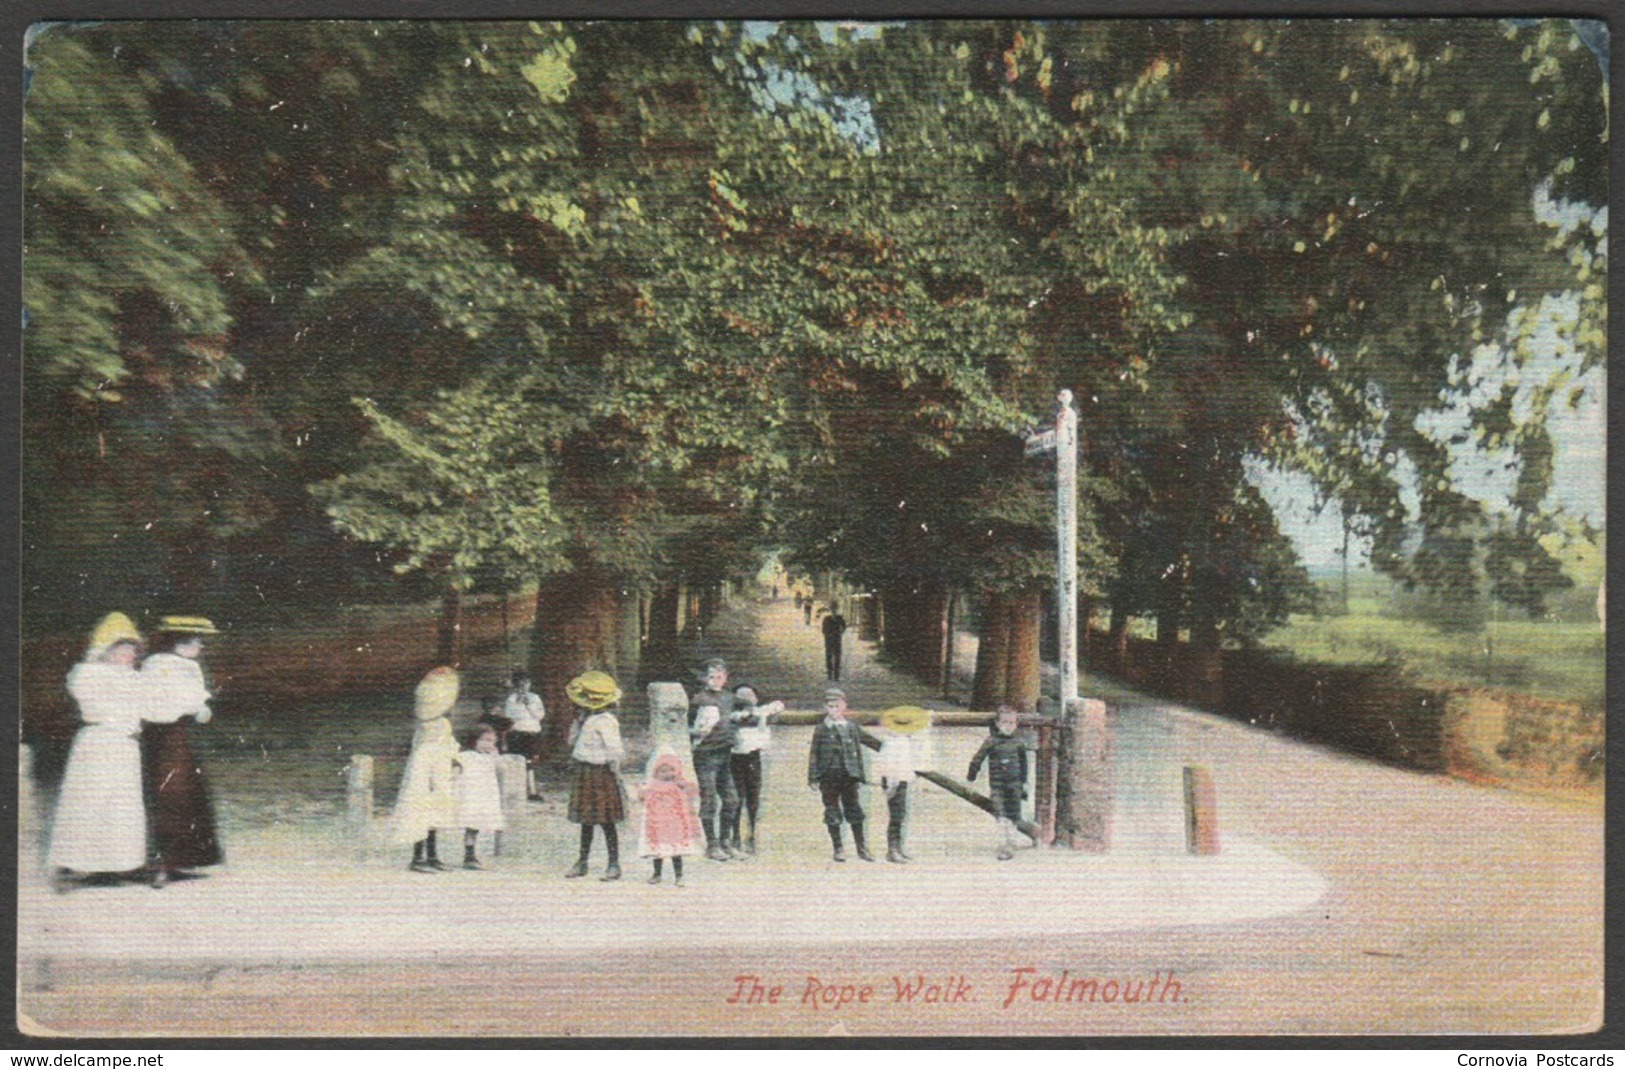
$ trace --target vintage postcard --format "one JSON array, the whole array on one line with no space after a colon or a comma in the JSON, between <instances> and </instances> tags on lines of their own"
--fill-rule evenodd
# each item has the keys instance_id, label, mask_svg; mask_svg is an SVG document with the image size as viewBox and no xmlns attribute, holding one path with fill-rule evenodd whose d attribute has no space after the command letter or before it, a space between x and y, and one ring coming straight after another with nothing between
<instances>
[{"instance_id":1,"label":"vintage postcard","mask_svg":"<svg viewBox=\"0 0 1625 1069\"><path fill-rule=\"evenodd\" d=\"M1603 1027L1608 30L1595 18L1428 19L322 20L182 19L28 23L23 55L22 573L15 1027L23 1042L254 1037L1065 1037L1588 1034Z\"/></svg>"}]
</instances>

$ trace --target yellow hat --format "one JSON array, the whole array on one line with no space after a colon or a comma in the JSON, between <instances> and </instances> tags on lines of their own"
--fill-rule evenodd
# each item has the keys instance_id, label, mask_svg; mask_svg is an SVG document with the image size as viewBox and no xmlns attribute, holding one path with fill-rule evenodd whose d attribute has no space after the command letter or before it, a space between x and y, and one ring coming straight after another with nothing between
<instances>
[{"instance_id":1,"label":"yellow hat","mask_svg":"<svg viewBox=\"0 0 1625 1069\"><path fill-rule=\"evenodd\" d=\"M930 712L922 708L911 706L899 706L885 710L881 715L881 726L889 730L901 734L912 734L930 726L931 718Z\"/></svg>"},{"instance_id":2,"label":"yellow hat","mask_svg":"<svg viewBox=\"0 0 1625 1069\"><path fill-rule=\"evenodd\" d=\"M571 702L584 708L595 711L615 704L621 699L622 694L614 679L603 671L590 671L578 676L567 684L566 692Z\"/></svg>"},{"instance_id":3,"label":"yellow hat","mask_svg":"<svg viewBox=\"0 0 1625 1069\"><path fill-rule=\"evenodd\" d=\"M451 710L457 699L460 687L460 682L457 672L450 667L442 666L430 670L418 685L415 692L414 711L416 718L423 721L431 720L444 715Z\"/></svg>"},{"instance_id":4,"label":"yellow hat","mask_svg":"<svg viewBox=\"0 0 1625 1069\"><path fill-rule=\"evenodd\" d=\"M199 616L165 616L160 619L157 630L172 633L202 635L215 635L220 633L209 619Z\"/></svg>"},{"instance_id":5,"label":"yellow hat","mask_svg":"<svg viewBox=\"0 0 1625 1069\"><path fill-rule=\"evenodd\" d=\"M112 612L103 618L93 630L87 651L87 659L94 659L119 642L127 642L142 643L142 637L129 617L120 612Z\"/></svg>"}]
</instances>

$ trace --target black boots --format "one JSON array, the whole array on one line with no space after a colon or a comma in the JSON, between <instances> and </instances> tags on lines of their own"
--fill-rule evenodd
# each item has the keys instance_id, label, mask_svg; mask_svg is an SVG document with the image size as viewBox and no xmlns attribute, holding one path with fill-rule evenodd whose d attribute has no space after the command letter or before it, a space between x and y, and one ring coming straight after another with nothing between
<instances>
[{"instance_id":1,"label":"black boots","mask_svg":"<svg viewBox=\"0 0 1625 1069\"><path fill-rule=\"evenodd\" d=\"M843 844L841 829L839 825L827 826L833 848L833 861L838 862L846 862L846 857Z\"/></svg>"},{"instance_id":2,"label":"black boots","mask_svg":"<svg viewBox=\"0 0 1625 1069\"><path fill-rule=\"evenodd\" d=\"M413 859L409 866L410 871L427 873L445 871L447 867L437 859L435 833L431 830L425 839L417 841L414 845Z\"/></svg>"},{"instance_id":3,"label":"black boots","mask_svg":"<svg viewBox=\"0 0 1625 1069\"><path fill-rule=\"evenodd\" d=\"M901 834L900 830L889 828L888 832L887 861L891 863L907 863L910 859L903 851L901 841Z\"/></svg>"},{"instance_id":4,"label":"black boots","mask_svg":"<svg viewBox=\"0 0 1625 1069\"><path fill-rule=\"evenodd\" d=\"M868 862L875 862L875 858L869 851L867 847L864 832L864 824L860 821L852 822L853 836L858 857L862 860Z\"/></svg>"}]
</instances>

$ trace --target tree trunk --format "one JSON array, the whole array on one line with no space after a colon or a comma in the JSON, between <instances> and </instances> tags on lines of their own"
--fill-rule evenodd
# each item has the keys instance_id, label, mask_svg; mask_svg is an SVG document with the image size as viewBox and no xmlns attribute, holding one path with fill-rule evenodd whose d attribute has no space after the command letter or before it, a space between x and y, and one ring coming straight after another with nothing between
<instances>
[{"instance_id":1,"label":"tree trunk","mask_svg":"<svg viewBox=\"0 0 1625 1069\"><path fill-rule=\"evenodd\" d=\"M642 663L645 683L655 680L679 680L681 672L679 630L680 591L677 582L663 583L652 592L650 599L646 650Z\"/></svg>"},{"instance_id":2,"label":"tree trunk","mask_svg":"<svg viewBox=\"0 0 1625 1069\"><path fill-rule=\"evenodd\" d=\"M890 625L887 631L885 648L912 674L933 686L939 681L942 669L943 618L946 590L940 583L924 582L912 585L901 585L887 589L887 601L891 609Z\"/></svg>"},{"instance_id":3,"label":"tree trunk","mask_svg":"<svg viewBox=\"0 0 1625 1069\"><path fill-rule=\"evenodd\" d=\"M1128 662L1128 634L1129 614L1122 606L1114 604L1111 609L1108 635L1109 653L1115 674L1126 681L1131 681Z\"/></svg>"},{"instance_id":4,"label":"tree trunk","mask_svg":"<svg viewBox=\"0 0 1625 1069\"><path fill-rule=\"evenodd\" d=\"M997 594L989 593L984 595L982 617L971 708L979 710L995 710L1002 702L1005 691L1008 667L1009 618L1005 599Z\"/></svg>"},{"instance_id":5,"label":"tree trunk","mask_svg":"<svg viewBox=\"0 0 1625 1069\"><path fill-rule=\"evenodd\" d=\"M442 603L437 629L437 660L439 664L456 668L460 667L462 655L462 593L456 585L448 582L442 594Z\"/></svg>"},{"instance_id":6,"label":"tree trunk","mask_svg":"<svg viewBox=\"0 0 1625 1069\"><path fill-rule=\"evenodd\" d=\"M545 741L549 753L562 752L575 712L564 691L568 682L582 672L593 669L613 672L615 663L615 638L619 613L617 588L609 575L595 568L585 567L572 572L546 577L539 583L531 672L546 706Z\"/></svg>"},{"instance_id":7,"label":"tree trunk","mask_svg":"<svg viewBox=\"0 0 1625 1069\"><path fill-rule=\"evenodd\" d=\"M1217 710L1222 702L1222 654L1217 620L1210 614L1204 612L1194 616L1191 627L1191 641L1187 654L1189 661L1185 671L1179 673L1185 681L1185 699L1206 709Z\"/></svg>"},{"instance_id":8,"label":"tree trunk","mask_svg":"<svg viewBox=\"0 0 1625 1069\"><path fill-rule=\"evenodd\" d=\"M1032 712L1036 710L1041 691L1040 626L1042 612L1042 591L1035 588L1009 595L1007 657L1004 703L1022 712Z\"/></svg>"},{"instance_id":9,"label":"tree trunk","mask_svg":"<svg viewBox=\"0 0 1625 1069\"><path fill-rule=\"evenodd\" d=\"M1087 674L1094 662L1093 638L1094 634L1092 623L1098 600L1095 595L1080 595L1077 622L1078 627L1077 646L1079 661L1080 685L1083 676Z\"/></svg>"},{"instance_id":10,"label":"tree trunk","mask_svg":"<svg viewBox=\"0 0 1625 1069\"><path fill-rule=\"evenodd\" d=\"M616 635L618 677L623 688L640 686L642 609L643 591L636 589L622 589Z\"/></svg>"}]
</instances>

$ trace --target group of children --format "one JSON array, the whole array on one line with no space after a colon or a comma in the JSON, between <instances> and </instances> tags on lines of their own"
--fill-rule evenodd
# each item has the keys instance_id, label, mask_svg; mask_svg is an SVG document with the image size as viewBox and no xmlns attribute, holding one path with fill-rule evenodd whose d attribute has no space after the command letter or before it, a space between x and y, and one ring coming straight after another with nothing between
<instances>
[{"instance_id":1,"label":"group of children","mask_svg":"<svg viewBox=\"0 0 1625 1069\"><path fill-rule=\"evenodd\" d=\"M755 854L761 783L761 752L767 742L767 719L784 708L782 701L759 705L752 687L727 688L726 666L717 659L707 665L706 686L692 699L689 720L697 782L688 780L682 758L668 746L655 750L636 793L642 804L637 854L652 861L651 885L662 882L667 859L678 887L683 885L683 858L698 853L703 836L707 856L718 861ZM393 842L414 845L410 871L435 872L449 868L437 857L436 828L464 828L464 869L482 868L475 849L480 831L493 832L498 853L504 824L497 762L504 725L488 703L485 717L460 741L455 739L449 715L458 698L459 678L452 668L434 668L416 688L414 710L418 725L395 808ZM585 877L596 829L602 829L607 855L602 881L620 880L618 825L626 819L627 803L619 769L626 754L614 710L623 695L611 675L591 670L570 681L565 692L578 713L570 734L572 773L567 818L580 826L579 854L565 878ZM826 688L823 718L815 728L809 749L808 785L821 795L834 862L846 862L842 828L849 825L858 859L871 862L860 787L870 781L860 728L846 717L846 696L839 687ZM881 714L881 747L873 773L887 801L887 862L910 863L905 840L908 793L919 758L915 735L931 723L928 710L900 705ZM1001 707L989 735L970 762L971 781L987 762L1000 834L999 859L1012 858L1027 776L1026 745L1015 710ZM507 705L531 713L538 730L545 711L521 674ZM748 815L747 833L741 837L741 815ZM528 794L539 798L531 778Z\"/></svg>"}]
</instances>

